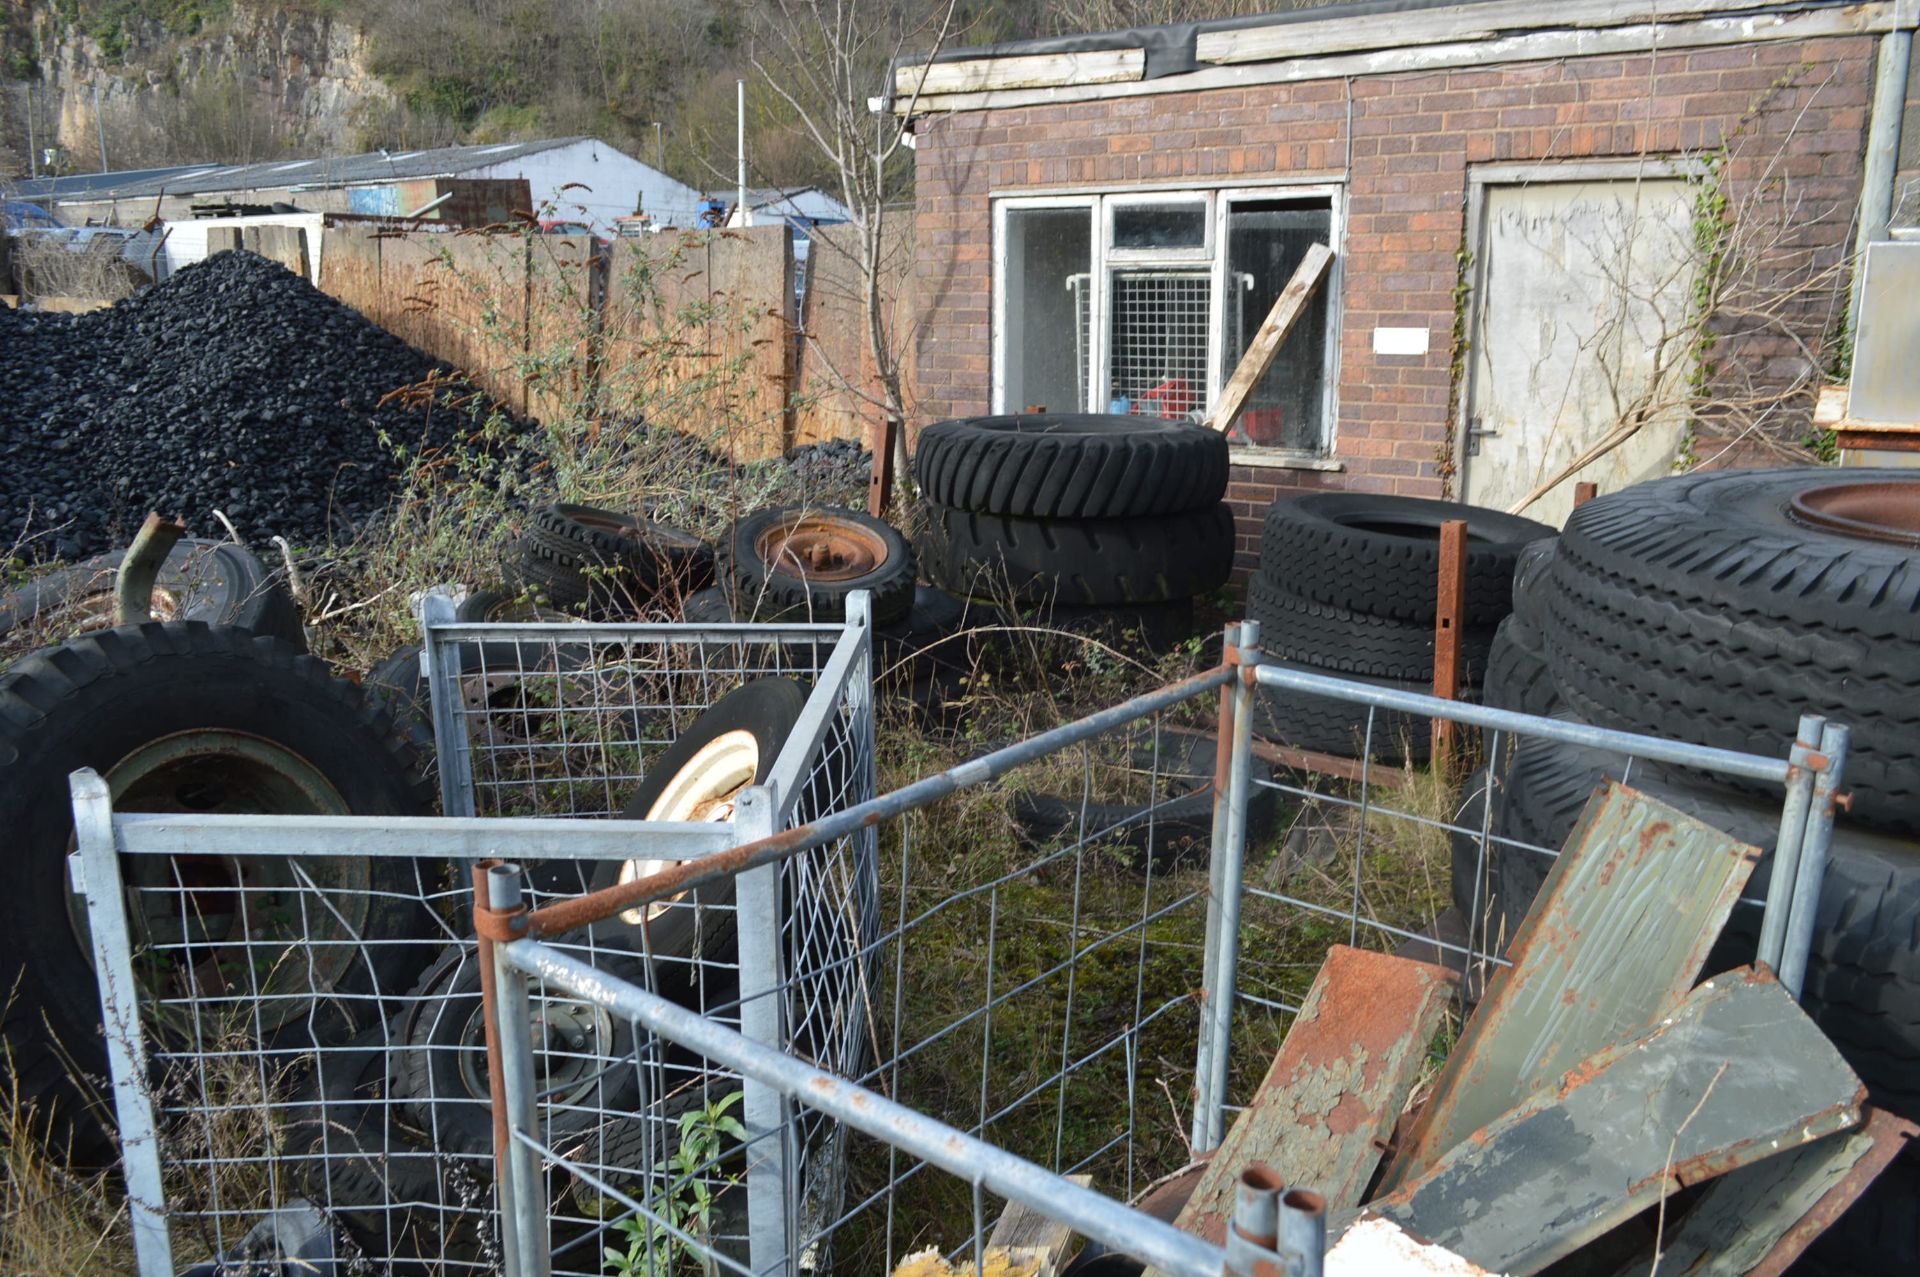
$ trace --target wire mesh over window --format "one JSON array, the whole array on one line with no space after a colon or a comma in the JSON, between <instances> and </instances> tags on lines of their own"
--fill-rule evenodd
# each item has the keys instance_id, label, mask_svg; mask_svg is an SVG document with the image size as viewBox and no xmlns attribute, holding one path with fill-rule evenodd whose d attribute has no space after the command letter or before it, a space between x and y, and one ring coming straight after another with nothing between
<instances>
[{"instance_id":1,"label":"wire mesh over window","mask_svg":"<svg viewBox=\"0 0 1920 1277\"><path fill-rule=\"evenodd\" d=\"M1109 383L1113 411L1164 417L1182 417L1207 407L1208 356L1212 282L1208 270L1131 270L1112 273L1110 288Z\"/></svg>"}]
</instances>

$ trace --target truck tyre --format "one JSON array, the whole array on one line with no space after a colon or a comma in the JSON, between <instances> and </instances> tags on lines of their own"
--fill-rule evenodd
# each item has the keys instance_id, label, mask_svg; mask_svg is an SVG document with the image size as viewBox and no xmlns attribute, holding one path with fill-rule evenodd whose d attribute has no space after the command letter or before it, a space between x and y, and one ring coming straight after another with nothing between
<instances>
[{"instance_id":1,"label":"truck tyre","mask_svg":"<svg viewBox=\"0 0 1920 1277\"><path fill-rule=\"evenodd\" d=\"M914 467L922 491L930 500L960 510L1029 518L1119 518L1164 515L1211 507L1226 495L1229 447L1223 433L1182 421L1140 416L1077 414L1029 414L956 419L936 423L919 434Z\"/></svg>"},{"instance_id":2,"label":"truck tyre","mask_svg":"<svg viewBox=\"0 0 1920 1277\"><path fill-rule=\"evenodd\" d=\"M1248 614L1259 623L1261 648L1282 660L1295 661L1326 672L1426 683L1430 691L1435 659L1435 623L1406 621L1351 611L1336 605L1307 600L1275 584L1261 571L1248 580ZM1478 684L1487 666L1494 630L1482 627L1462 630L1460 651L1462 684Z\"/></svg>"},{"instance_id":3,"label":"truck tyre","mask_svg":"<svg viewBox=\"0 0 1920 1277\"><path fill-rule=\"evenodd\" d=\"M1488 629L1512 611L1514 571L1520 552L1529 542L1554 535L1554 529L1529 519L1454 502L1409 497L1345 492L1319 492L1275 501L1268 509L1262 537L1261 566L1268 576L1300 597L1375 616L1432 624L1436 617L1441 522L1464 519L1468 525L1465 601L1465 624Z\"/></svg>"},{"instance_id":4,"label":"truck tyre","mask_svg":"<svg viewBox=\"0 0 1920 1277\"><path fill-rule=\"evenodd\" d=\"M1853 818L1899 828L1920 821L1920 553L1920 480L1911 471L1808 469L1714 472L1641 484L1576 508L1553 559L1545 647L1568 705L1587 720L1734 749L1784 753L1803 712L1819 713L1853 728L1845 782L1854 795Z\"/></svg>"}]
</instances>

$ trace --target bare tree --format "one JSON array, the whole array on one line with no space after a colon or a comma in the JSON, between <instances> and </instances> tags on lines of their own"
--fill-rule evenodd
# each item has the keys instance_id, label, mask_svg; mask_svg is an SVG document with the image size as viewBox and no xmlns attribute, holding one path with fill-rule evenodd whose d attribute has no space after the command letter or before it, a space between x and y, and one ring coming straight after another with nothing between
<instances>
[{"instance_id":1,"label":"bare tree","mask_svg":"<svg viewBox=\"0 0 1920 1277\"><path fill-rule=\"evenodd\" d=\"M858 230L857 250L868 353L880 388L877 396L862 385L857 371L834 370L845 391L873 404L893 420L906 421L907 397L903 374L905 344L887 304L888 222L891 207L909 190L910 168L903 145L908 113L875 113L868 104L884 74L910 49L937 53L953 32L956 0L945 0L935 15L918 21L881 0L770 0L762 12L761 32L775 54L752 53L753 66L795 114L799 128L836 175L841 199ZM902 484L909 479L904 446L895 452L896 476Z\"/></svg>"}]
</instances>

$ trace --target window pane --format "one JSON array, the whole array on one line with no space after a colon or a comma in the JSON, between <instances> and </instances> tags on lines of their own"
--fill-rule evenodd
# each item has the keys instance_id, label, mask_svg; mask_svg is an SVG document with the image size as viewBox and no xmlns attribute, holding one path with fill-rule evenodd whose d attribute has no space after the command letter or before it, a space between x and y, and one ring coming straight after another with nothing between
<instances>
[{"instance_id":1,"label":"window pane","mask_svg":"<svg viewBox=\"0 0 1920 1277\"><path fill-rule=\"evenodd\" d=\"M1189 203L1161 205L1122 204L1114 206L1112 245L1113 249L1148 249L1203 248L1205 244L1205 204Z\"/></svg>"},{"instance_id":2,"label":"window pane","mask_svg":"<svg viewBox=\"0 0 1920 1277\"><path fill-rule=\"evenodd\" d=\"M1042 406L1053 412L1083 411L1087 403L1086 384L1089 363L1088 310L1091 287L1092 213L1089 209L1011 209L1006 215L1007 261L1003 355L1006 412Z\"/></svg>"},{"instance_id":3,"label":"window pane","mask_svg":"<svg viewBox=\"0 0 1920 1277\"><path fill-rule=\"evenodd\" d=\"M1330 243L1331 215L1329 203L1261 201L1234 203L1228 213L1228 289L1221 366L1222 383L1229 376L1312 243ZM1329 288L1323 283L1260 383L1252 390L1232 438L1260 446L1319 451L1325 446L1323 415Z\"/></svg>"},{"instance_id":4,"label":"window pane","mask_svg":"<svg viewBox=\"0 0 1920 1277\"><path fill-rule=\"evenodd\" d=\"M1115 270L1110 279L1109 411L1167 417L1183 417L1206 408L1209 322L1212 281L1205 269Z\"/></svg>"}]
</instances>

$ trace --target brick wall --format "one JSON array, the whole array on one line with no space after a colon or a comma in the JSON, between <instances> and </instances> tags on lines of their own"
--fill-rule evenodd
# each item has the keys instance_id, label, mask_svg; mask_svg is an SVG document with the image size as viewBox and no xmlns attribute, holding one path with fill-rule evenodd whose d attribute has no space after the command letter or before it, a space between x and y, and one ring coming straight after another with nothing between
<instances>
[{"instance_id":1,"label":"brick wall","mask_svg":"<svg viewBox=\"0 0 1920 1277\"><path fill-rule=\"evenodd\" d=\"M1317 176L1346 181L1342 346L1334 472L1235 466L1229 495L1241 520L1243 566L1252 559L1264 507L1280 492L1312 486L1442 496L1451 469L1449 414L1457 257L1464 241L1468 169L1473 164L1695 154L1727 144L1724 190L1742 214L1786 226L1753 289L1792 289L1842 260L1861 173L1874 46L1870 38L1848 37L1435 72L1207 91L930 117L917 124L918 283L927 308L918 348L918 421L986 412L990 399L991 221L989 193L1069 186L1090 191L1187 177L1197 186L1231 185L1244 176ZM1742 386L1792 378L1834 312L1826 283L1793 296L1794 332L1729 330L1714 353L1721 381ZM1427 327L1433 340L1425 357L1375 356L1370 333L1379 325ZM1711 438L1699 449L1705 458L1721 454Z\"/></svg>"}]
</instances>

